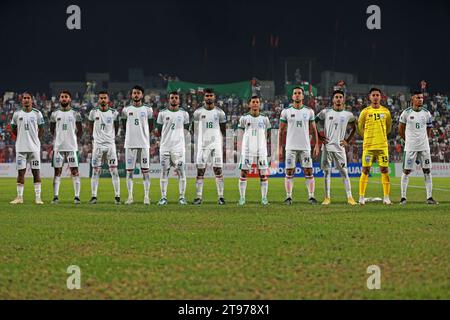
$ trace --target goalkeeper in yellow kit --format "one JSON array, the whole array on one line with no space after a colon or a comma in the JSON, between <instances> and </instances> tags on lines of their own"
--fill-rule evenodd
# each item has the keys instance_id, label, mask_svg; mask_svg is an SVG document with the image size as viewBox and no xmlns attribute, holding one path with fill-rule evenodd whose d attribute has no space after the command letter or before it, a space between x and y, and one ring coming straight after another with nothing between
<instances>
[{"instance_id":1,"label":"goalkeeper in yellow kit","mask_svg":"<svg viewBox=\"0 0 450 320\"><path fill-rule=\"evenodd\" d=\"M358 121L358 132L363 138L362 169L359 184L359 192L360 196L359 201L360 205L365 205L365 193L368 182L368 176L374 159L376 159L381 169L381 177L384 196L383 203L389 205L393 203L389 200L390 186L389 172L388 139L387 137L391 130L392 121L390 111L385 107L380 105L381 97L381 90L377 88L372 88L369 93L370 105L361 111Z\"/></svg>"}]
</instances>

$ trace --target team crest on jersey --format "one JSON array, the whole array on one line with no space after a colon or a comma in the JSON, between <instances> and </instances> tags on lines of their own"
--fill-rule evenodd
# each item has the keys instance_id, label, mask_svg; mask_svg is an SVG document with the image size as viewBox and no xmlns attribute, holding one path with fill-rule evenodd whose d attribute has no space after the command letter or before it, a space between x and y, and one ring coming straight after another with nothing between
<instances>
[{"instance_id":1,"label":"team crest on jersey","mask_svg":"<svg viewBox=\"0 0 450 320\"><path fill-rule=\"evenodd\" d=\"M107 122L109 125L112 121L112 118L110 117L107 118Z\"/></svg>"},{"instance_id":2,"label":"team crest on jersey","mask_svg":"<svg viewBox=\"0 0 450 320\"><path fill-rule=\"evenodd\" d=\"M68 120L69 122L73 122L73 117L69 117Z\"/></svg>"},{"instance_id":3,"label":"team crest on jersey","mask_svg":"<svg viewBox=\"0 0 450 320\"><path fill-rule=\"evenodd\" d=\"M178 121L176 122L180 122L179 123L183 121L183 117L181 116L177 116L176 120Z\"/></svg>"},{"instance_id":4,"label":"team crest on jersey","mask_svg":"<svg viewBox=\"0 0 450 320\"><path fill-rule=\"evenodd\" d=\"M307 114L303 114L303 118L306 120L308 116Z\"/></svg>"},{"instance_id":5,"label":"team crest on jersey","mask_svg":"<svg viewBox=\"0 0 450 320\"><path fill-rule=\"evenodd\" d=\"M216 113L214 116L214 121L218 121L218 116Z\"/></svg>"},{"instance_id":6,"label":"team crest on jersey","mask_svg":"<svg viewBox=\"0 0 450 320\"><path fill-rule=\"evenodd\" d=\"M140 117L145 117L145 112L141 112L140 115Z\"/></svg>"},{"instance_id":7,"label":"team crest on jersey","mask_svg":"<svg viewBox=\"0 0 450 320\"><path fill-rule=\"evenodd\" d=\"M264 122L260 121L258 124L259 129L260 128L263 128L264 126Z\"/></svg>"},{"instance_id":8,"label":"team crest on jersey","mask_svg":"<svg viewBox=\"0 0 450 320\"><path fill-rule=\"evenodd\" d=\"M34 123L35 122L35 118L34 117L29 119L30 121L30 122Z\"/></svg>"},{"instance_id":9,"label":"team crest on jersey","mask_svg":"<svg viewBox=\"0 0 450 320\"><path fill-rule=\"evenodd\" d=\"M345 122L345 117L341 116L343 117L340 117L340 121L341 123Z\"/></svg>"},{"instance_id":10,"label":"team crest on jersey","mask_svg":"<svg viewBox=\"0 0 450 320\"><path fill-rule=\"evenodd\" d=\"M383 114L380 114L380 118L383 119L385 118L385 114L381 113Z\"/></svg>"},{"instance_id":11,"label":"team crest on jersey","mask_svg":"<svg viewBox=\"0 0 450 320\"><path fill-rule=\"evenodd\" d=\"M370 162L371 158L371 156L369 155L365 157L365 162L368 162L366 163Z\"/></svg>"}]
</instances>

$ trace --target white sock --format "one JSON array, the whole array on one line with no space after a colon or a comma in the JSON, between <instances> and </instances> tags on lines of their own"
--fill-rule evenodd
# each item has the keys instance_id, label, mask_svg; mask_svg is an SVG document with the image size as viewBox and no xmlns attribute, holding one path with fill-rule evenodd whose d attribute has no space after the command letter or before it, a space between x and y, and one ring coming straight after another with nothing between
<instances>
[{"instance_id":1,"label":"white sock","mask_svg":"<svg viewBox=\"0 0 450 320\"><path fill-rule=\"evenodd\" d=\"M38 183L34 183L35 197L38 199L42 198L41 197L41 184L39 181Z\"/></svg>"},{"instance_id":2,"label":"white sock","mask_svg":"<svg viewBox=\"0 0 450 320\"><path fill-rule=\"evenodd\" d=\"M261 193L261 197L263 198L267 198L268 188L268 179L262 181L260 181Z\"/></svg>"},{"instance_id":3,"label":"white sock","mask_svg":"<svg viewBox=\"0 0 450 320\"><path fill-rule=\"evenodd\" d=\"M429 174L424 174L425 181L425 185L426 189L427 199L432 197L432 178L431 173L427 173Z\"/></svg>"},{"instance_id":4,"label":"white sock","mask_svg":"<svg viewBox=\"0 0 450 320\"><path fill-rule=\"evenodd\" d=\"M23 198L24 188L24 184L17 183L17 197L19 198Z\"/></svg>"},{"instance_id":5,"label":"white sock","mask_svg":"<svg viewBox=\"0 0 450 320\"><path fill-rule=\"evenodd\" d=\"M99 179L100 169L94 168L93 171L91 179L91 189L92 197L97 197L97 193L98 189Z\"/></svg>"},{"instance_id":6,"label":"white sock","mask_svg":"<svg viewBox=\"0 0 450 320\"><path fill-rule=\"evenodd\" d=\"M167 192L168 182L168 178L162 178L161 176L160 180L160 184L161 196L163 198L167 198Z\"/></svg>"},{"instance_id":7,"label":"white sock","mask_svg":"<svg viewBox=\"0 0 450 320\"><path fill-rule=\"evenodd\" d=\"M351 183L349 177L347 168L342 168L340 171L341 175L343 179L343 181L347 196L347 198L351 198L352 196Z\"/></svg>"},{"instance_id":8,"label":"white sock","mask_svg":"<svg viewBox=\"0 0 450 320\"><path fill-rule=\"evenodd\" d=\"M180 175L179 180L179 196L180 198L184 198L185 197L186 183L186 177L181 177Z\"/></svg>"},{"instance_id":9,"label":"white sock","mask_svg":"<svg viewBox=\"0 0 450 320\"><path fill-rule=\"evenodd\" d=\"M127 185L128 194L128 198L131 199L133 198L133 171L127 171L127 175L126 179Z\"/></svg>"},{"instance_id":10,"label":"white sock","mask_svg":"<svg viewBox=\"0 0 450 320\"><path fill-rule=\"evenodd\" d=\"M204 177L201 177L197 176L196 183L196 192L197 198L202 198L203 189L204 181Z\"/></svg>"},{"instance_id":11,"label":"white sock","mask_svg":"<svg viewBox=\"0 0 450 320\"><path fill-rule=\"evenodd\" d=\"M149 197L150 183L150 179L149 172L142 172L143 176L144 192L144 198L148 198Z\"/></svg>"},{"instance_id":12,"label":"white sock","mask_svg":"<svg viewBox=\"0 0 450 320\"><path fill-rule=\"evenodd\" d=\"M118 170L117 168L111 168L110 171L112 179L113 188L114 188L115 197L120 197L120 179L119 175Z\"/></svg>"},{"instance_id":13,"label":"white sock","mask_svg":"<svg viewBox=\"0 0 450 320\"><path fill-rule=\"evenodd\" d=\"M330 190L331 180L331 170L327 169L325 170L324 171L324 182L325 194L325 198L331 198Z\"/></svg>"},{"instance_id":14,"label":"white sock","mask_svg":"<svg viewBox=\"0 0 450 320\"><path fill-rule=\"evenodd\" d=\"M294 184L294 176L290 176L286 175L285 178L285 186L286 194L288 198L292 198L292 192Z\"/></svg>"},{"instance_id":15,"label":"white sock","mask_svg":"<svg viewBox=\"0 0 450 320\"><path fill-rule=\"evenodd\" d=\"M409 175L404 173L402 173L401 180L401 198L405 198L406 199L407 190L409 181Z\"/></svg>"},{"instance_id":16,"label":"white sock","mask_svg":"<svg viewBox=\"0 0 450 320\"><path fill-rule=\"evenodd\" d=\"M223 175L219 175L218 177L217 174L215 179L216 183L216 186L219 199L220 198L222 198L224 194L224 182Z\"/></svg>"},{"instance_id":17,"label":"white sock","mask_svg":"<svg viewBox=\"0 0 450 320\"><path fill-rule=\"evenodd\" d=\"M80 182L80 176L77 175L72 177L74 190L74 196L78 198L79 198L80 194L81 183Z\"/></svg>"},{"instance_id":18,"label":"white sock","mask_svg":"<svg viewBox=\"0 0 450 320\"><path fill-rule=\"evenodd\" d=\"M308 192L309 199L314 197L315 185L315 180L313 176L310 176L306 177L305 175L305 182Z\"/></svg>"},{"instance_id":19,"label":"white sock","mask_svg":"<svg viewBox=\"0 0 450 320\"><path fill-rule=\"evenodd\" d=\"M53 182L54 196L57 197L58 197L59 193L60 183L61 177L59 176L55 176Z\"/></svg>"},{"instance_id":20,"label":"white sock","mask_svg":"<svg viewBox=\"0 0 450 320\"><path fill-rule=\"evenodd\" d=\"M247 178L242 178L242 176L239 180L239 188L240 196L241 198L245 198L247 183Z\"/></svg>"}]
</instances>

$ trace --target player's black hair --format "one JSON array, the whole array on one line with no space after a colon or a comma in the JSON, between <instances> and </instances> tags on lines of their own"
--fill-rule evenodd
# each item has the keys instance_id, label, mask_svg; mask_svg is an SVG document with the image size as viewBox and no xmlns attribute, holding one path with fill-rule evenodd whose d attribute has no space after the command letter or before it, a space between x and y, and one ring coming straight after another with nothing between
<instances>
[{"instance_id":1,"label":"player's black hair","mask_svg":"<svg viewBox=\"0 0 450 320\"><path fill-rule=\"evenodd\" d=\"M109 96L109 93L105 90L101 91L100 92L99 90L98 95L105 94Z\"/></svg>"},{"instance_id":2,"label":"player's black hair","mask_svg":"<svg viewBox=\"0 0 450 320\"><path fill-rule=\"evenodd\" d=\"M204 88L204 93L215 94L214 89L210 88L206 88L205 90Z\"/></svg>"},{"instance_id":3,"label":"player's black hair","mask_svg":"<svg viewBox=\"0 0 450 320\"><path fill-rule=\"evenodd\" d=\"M143 95L144 93L144 88L138 85L134 86L131 90L131 91L136 90L138 90L142 92Z\"/></svg>"},{"instance_id":4,"label":"player's black hair","mask_svg":"<svg viewBox=\"0 0 450 320\"><path fill-rule=\"evenodd\" d=\"M251 96L248 100L248 104L251 100L255 99L259 99L261 102L261 98L259 97L260 96L255 95Z\"/></svg>"},{"instance_id":5,"label":"player's black hair","mask_svg":"<svg viewBox=\"0 0 450 320\"><path fill-rule=\"evenodd\" d=\"M33 100L33 95L28 91L24 91L22 94L22 96L26 94L27 95L29 95Z\"/></svg>"},{"instance_id":6,"label":"player's black hair","mask_svg":"<svg viewBox=\"0 0 450 320\"><path fill-rule=\"evenodd\" d=\"M373 87L372 87L369 92L369 96L372 92L377 91L380 93L381 96L382 92L379 88Z\"/></svg>"},{"instance_id":7,"label":"player's black hair","mask_svg":"<svg viewBox=\"0 0 450 320\"><path fill-rule=\"evenodd\" d=\"M413 96L419 94L423 94L423 92L419 90L415 90L411 92L411 96Z\"/></svg>"},{"instance_id":8,"label":"player's black hair","mask_svg":"<svg viewBox=\"0 0 450 320\"><path fill-rule=\"evenodd\" d=\"M71 99L72 97L72 96L70 92L71 91L65 90L61 90L59 94L60 97L62 93L63 94L67 94Z\"/></svg>"},{"instance_id":9,"label":"player's black hair","mask_svg":"<svg viewBox=\"0 0 450 320\"><path fill-rule=\"evenodd\" d=\"M176 95L179 96L180 95L178 91L173 91L169 92L168 96L172 95Z\"/></svg>"},{"instance_id":10,"label":"player's black hair","mask_svg":"<svg viewBox=\"0 0 450 320\"><path fill-rule=\"evenodd\" d=\"M305 89L299 86L297 86L293 88L292 91L292 95L295 89L300 89L304 95L304 92L305 94L304 90Z\"/></svg>"},{"instance_id":11,"label":"player's black hair","mask_svg":"<svg viewBox=\"0 0 450 320\"><path fill-rule=\"evenodd\" d=\"M341 90L334 90L332 96L333 99L335 95L338 94L343 94L341 95L345 96L344 92Z\"/></svg>"}]
</instances>

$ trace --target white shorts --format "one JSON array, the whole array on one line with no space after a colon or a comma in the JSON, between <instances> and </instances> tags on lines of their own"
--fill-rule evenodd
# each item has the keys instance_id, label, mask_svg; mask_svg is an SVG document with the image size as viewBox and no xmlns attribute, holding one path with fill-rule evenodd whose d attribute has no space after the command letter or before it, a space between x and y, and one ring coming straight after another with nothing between
<instances>
[{"instance_id":1,"label":"white shorts","mask_svg":"<svg viewBox=\"0 0 450 320\"><path fill-rule=\"evenodd\" d=\"M414 170L416 163L420 165L422 169L431 169L432 165L430 152L431 151L428 150L424 151L405 151L403 155L403 169L408 170Z\"/></svg>"},{"instance_id":2,"label":"white shorts","mask_svg":"<svg viewBox=\"0 0 450 320\"><path fill-rule=\"evenodd\" d=\"M54 151L53 156L53 167L56 168L62 168L65 162L66 161L69 165L70 168L79 167L78 152L74 151Z\"/></svg>"},{"instance_id":3,"label":"white shorts","mask_svg":"<svg viewBox=\"0 0 450 320\"><path fill-rule=\"evenodd\" d=\"M106 163L107 163L109 167L116 167L118 166L118 162L116 150L116 146L114 145L110 145L112 146L96 146L93 148L92 159L91 164L92 162L92 167L100 167L102 166L104 157L106 158Z\"/></svg>"},{"instance_id":4,"label":"white shorts","mask_svg":"<svg viewBox=\"0 0 450 320\"><path fill-rule=\"evenodd\" d=\"M16 152L16 162L17 170L21 170L26 169L27 165L27 163L30 163L31 169L36 170L40 170L40 163L41 165L40 156L40 152Z\"/></svg>"},{"instance_id":5,"label":"white shorts","mask_svg":"<svg viewBox=\"0 0 450 320\"><path fill-rule=\"evenodd\" d=\"M312 168L313 166L311 155L311 151L307 150L286 150L286 155L285 168L288 169L294 169L296 166L297 162L300 162L302 168Z\"/></svg>"},{"instance_id":6,"label":"white shorts","mask_svg":"<svg viewBox=\"0 0 450 320\"><path fill-rule=\"evenodd\" d=\"M197 153L197 155L196 164L197 168L202 169L206 168L207 164L211 164L213 168L214 167L221 168L223 167L223 155L222 150L216 149L199 149Z\"/></svg>"},{"instance_id":7,"label":"white shorts","mask_svg":"<svg viewBox=\"0 0 450 320\"><path fill-rule=\"evenodd\" d=\"M149 153L149 148L125 148L125 150L126 170L134 170L136 166L136 163L139 163L141 169L149 169L149 164L150 160Z\"/></svg>"},{"instance_id":8,"label":"white shorts","mask_svg":"<svg viewBox=\"0 0 450 320\"><path fill-rule=\"evenodd\" d=\"M346 168L347 166L347 160L345 151L338 151L334 152L332 151L328 151L324 148L322 151L321 162L321 168L322 170L327 169L331 169L334 161L334 163L335 167L339 169Z\"/></svg>"},{"instance_id":9,"label":"white shorts","mask_svg":"<svg viewBox=\"0 0 450 320\"><path fill-rule=\"evenodd\" d=\"M160 159L161 169L164 171L170 169L170 167L180 168L185 166L186 161L185 160L185 152L165 152L161 154L160 155Z\"/></svg>"},{"instance_id":10,"label":"white shorts","mask_svg":"<svg viewBox=\"0 0 450 320\"><path fill-rule=\"evenodd\" d=\"M258 169L261 170L268 170L268 162L267 157L249 156L247 157L241 156L239 168L241 170L251 170L253 164L256 164Z\"/></svg>"}]
</instances>

